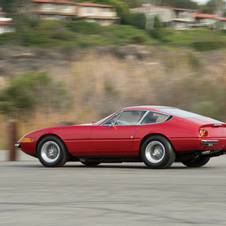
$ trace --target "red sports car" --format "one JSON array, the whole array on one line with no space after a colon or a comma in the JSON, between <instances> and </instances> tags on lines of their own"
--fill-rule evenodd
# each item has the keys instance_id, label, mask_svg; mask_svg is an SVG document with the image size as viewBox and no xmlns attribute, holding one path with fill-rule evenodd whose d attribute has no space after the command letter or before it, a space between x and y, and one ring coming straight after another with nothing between
<instances>
[{"instance_id":1,"label":"red sports car","mask_svg":"<svg viewBox=\"0 0 226 226\"><path fill-rule=\"evenodd\" d=\"M150 168L166 168L171 166L173 162L178 161L189 167L200 167L206 164L211 157L219 156L226 153L226 124L216 120L196 114L176 108L160 106L138 106L125 108L97 122L88 124L52 127L42 129L26 134L15 146L19 148L24 152L32 156L37 157L44 166L51 167L57 167L62 166L69 161L79 161L87 166L95 166L101 163L143 162Z\"/></svg>"}]
</instances>

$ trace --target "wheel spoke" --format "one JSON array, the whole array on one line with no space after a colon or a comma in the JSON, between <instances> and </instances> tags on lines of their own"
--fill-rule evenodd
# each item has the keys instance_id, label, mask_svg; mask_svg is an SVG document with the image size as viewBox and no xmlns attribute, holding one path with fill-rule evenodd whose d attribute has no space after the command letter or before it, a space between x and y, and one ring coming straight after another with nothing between
<instances>
[{"instance_id":1,"label":"wheel spoke","mask_svg":"<svg viewBox=\"0 0 226 226\"><path fill-rule=\"evenodd\" d=\"M165 155L165 148L163 144L161 142L157 141L153 141L149 143L146 148L145 151L146 158L152 163L157 163L161 162L162 158L163 159Z\"/></svg>"},{"instance_id":2,"label":"wheel spoke","mask_svg":"<svg viewBox=\"0 0 226 226\"><path fill-rule=\"evenodd\" d=\"M44 160L48 163L52 163L56 161L59 157L60 153L60 148L56 142L52 141L47 141L49 142L44 143L41 149L41 155L43 159Z\"/></svg>"}]
</instances>

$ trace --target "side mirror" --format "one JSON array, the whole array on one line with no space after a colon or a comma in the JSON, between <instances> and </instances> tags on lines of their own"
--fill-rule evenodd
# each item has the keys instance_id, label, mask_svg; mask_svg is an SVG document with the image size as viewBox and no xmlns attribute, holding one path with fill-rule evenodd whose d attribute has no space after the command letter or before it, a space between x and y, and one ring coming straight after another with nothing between
<instances>
[{"instance_id":1,"label":"side mirror","mask_svg":"<svg viewBox=\"0 0 226 226\"><path fill-rule=\"evenodd\" d=\"M109 126L110 127L114 127L114 122L112 120L111 123Z\"/></svg>"}]
</instances>

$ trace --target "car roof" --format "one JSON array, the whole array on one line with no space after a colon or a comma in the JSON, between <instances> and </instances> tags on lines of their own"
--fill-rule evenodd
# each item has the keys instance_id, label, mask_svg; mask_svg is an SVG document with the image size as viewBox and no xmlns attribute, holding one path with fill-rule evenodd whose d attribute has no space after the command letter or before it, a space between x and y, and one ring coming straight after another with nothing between
<instances>
[{"instance_id":1,"label":"car roof","mask_svg":"<svg viewBox=\"0 0 226 226\"><path fill-rule=\"evenodd\" d=\"M176 107L162 106L156 106L148 105L146 106L136 106L123 108L122 110L132 110L130 109L137 110L157 110L158 112L158 109L163 108L174 108Z\"/></svg>"}]
</instances>

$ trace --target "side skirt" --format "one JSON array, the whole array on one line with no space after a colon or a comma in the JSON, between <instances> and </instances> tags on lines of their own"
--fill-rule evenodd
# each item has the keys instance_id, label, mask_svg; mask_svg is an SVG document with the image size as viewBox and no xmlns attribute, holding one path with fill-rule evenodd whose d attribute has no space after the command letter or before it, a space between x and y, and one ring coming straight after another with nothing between
<instances>
[{"instance_id":1,"label":"side skirt","mask_svg":"<svg viewBox=\"0 0 226 226\"><path fill-rule=\"evenodd\" d=\"M85 156L73 157L71 155L71 159L70 157L69 161L84 161L93 162L110 163L115 163L132 162L142 162L140 156L106 156L93 156L89 157Z\"/></svg>"}]
</instances>

